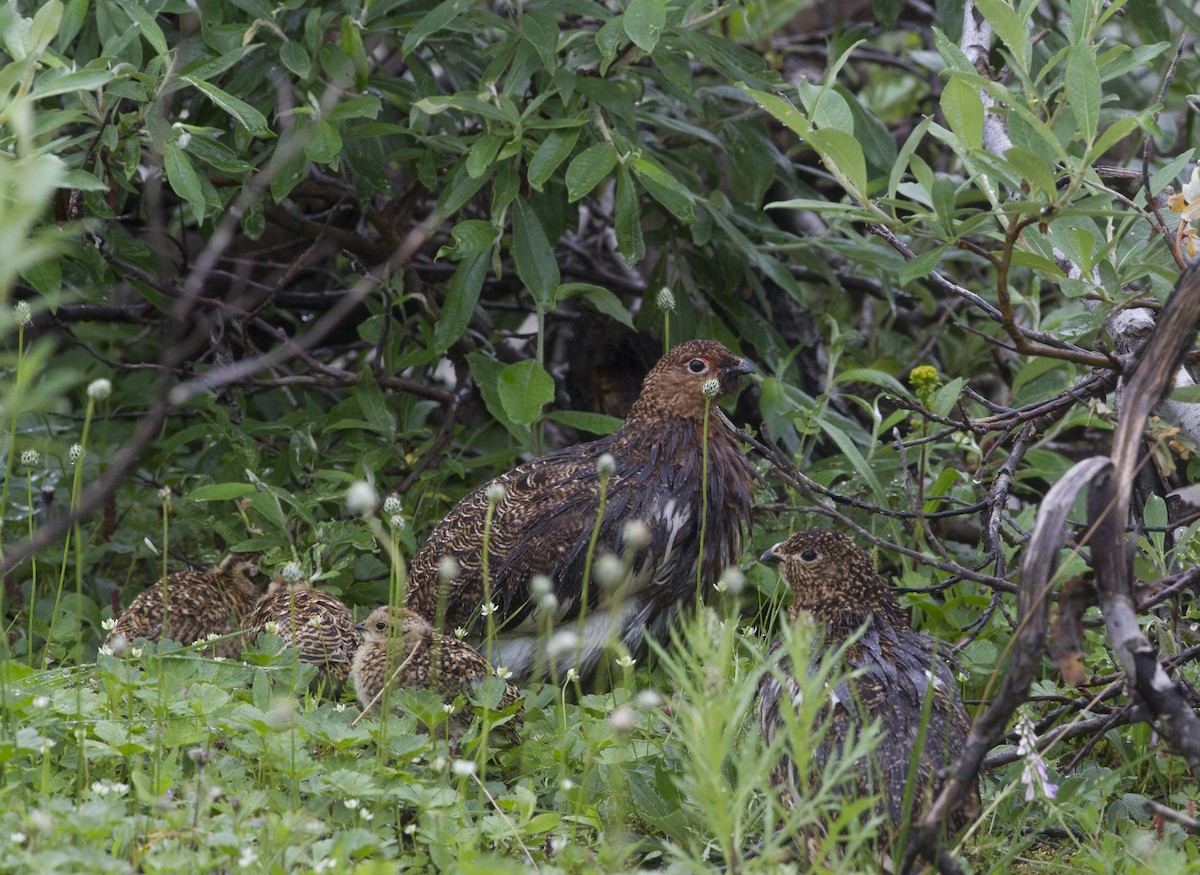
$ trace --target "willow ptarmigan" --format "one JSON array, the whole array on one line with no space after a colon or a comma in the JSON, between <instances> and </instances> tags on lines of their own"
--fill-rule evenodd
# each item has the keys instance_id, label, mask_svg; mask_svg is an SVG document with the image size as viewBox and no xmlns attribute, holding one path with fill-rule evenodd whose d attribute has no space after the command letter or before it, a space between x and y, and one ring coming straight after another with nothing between
<instances>
[{"instance_id":1,"label":"willow ptarmigan","mask_svg":"<svg viewBox=\"0 0 1200 875\"><path fill-rule=\"evenodd\" d=\"M363 643L355 654L351 674L361 706L378 714L382 690L406 687L432 690L450 704L459 694L469 700L476 683L496 675L492 665L470 645L453 637L439 634L428 621L413 611L405 608L384 606L376 609L356 628L363 633ZM497 728L502 737L514 744L520 744L519 730L523 723L523 704L508 721ZM455 738L470 725L471 711L465 706L450 717L450 731ZM521 694L516 686L506 682L496 710L502 710L519 701Z\"/></svg>"},{"instance_id":2,"label":"willow ptarmigan","mask_svg":"<svg viewBox=\"0 0 1200 875\"><path fill-rule=\"evenodd\" d=\"M738 390L741 376L753 372L753 366L715 341L695 340L678 345L661 358L646 376L639 396L622 426L608 437L555 451L518 466L462 498L415 555L410 570L407 606L447 629L464 627L475 642L483 636L485 608L482 551L490 493L495 504L490 521L488 562L491 618L498 631L495 659L518 676L544 675L549 667L545 649L538 646L538 630L553 624L582 634L578 644L559 656L558 671L574 666L585 678L592 673L607 644L617 640L635 656L643 652L645 634L664 641L678 612L694 603L698 589L706 593L726 567L739 562L742 526L750 523L753 470L738 445L733 428L715 401ZM588 549L596 525L601 483L596 464L607 454L612 461L593 559L608 554L622 562L619 579L604 584L595 573L588 578L586 621L579 625ZM706 413L708 450L707 515L701 560L702 474ZM540 574L549 579L553 599L531 597L530 581ZM457 569L455 576L438 574L447 565Z\"/></svg>"},{"instance_id":3,"label":"willow ptarmigan","mask_svg":"<svg viewBox=\"0 0 1200 875\"><path fill-rule=\"evenodd\" d=\"M240 656L243 644L242 635L231 635L240 631L262 593L265 577L258 569L259 553L234 553L226 557L212 570L175 572L141 592L121 615L107 637L105 644L108 648L120 637L130 642L140 637L154 642L165 638L183 644L191 644L212 635L228 636L204 649L206 653L226 658Z\"/></svg>"},{"instance_id":4,"label":"willow ptarmigan","mask_svg":"<svg viewBox=\"0 0 1200 875\"><path fill-rule=\"evenodd\" d=\"M951 666L937 654L947 653L950 647L910 627L890 586L876 573L871 557L846 536L825 528L796 533L763 553L761 562L778 565L794 596L788 619L794 623L801 612L809 613L824 636L824 648L838 648L862 628L862 635L844 651L848 667L862 673L828 691L828 705L816 718L830 721L829 729L810 752L809 780L819 783L826 764L851 735L860 735L863 727L878 718L884 735L872 758L854 771L856 784L842 788L842 793L863 795L878 791L885 802L878 811L891 826L883 832L887 844L905 817L917 816L940 787L946 770L965 743L970 724ZM785 681L769 674L760 684L760 719L767 743L786 728L784 709L795 709L800 691L792 673L803 669L789 665L785 658L780 667ZM790 808L806 795L789 749L785 750L771 777L784 805ZM932 697L923 742L912 773L913 789L911 810L906 814L902 806L927 694ZM977 788L968 809L954 812L948 822L955 831L965 825L978 806Z\"/></svg>"},{"instance_id":5,"label":"willow ptarmigan","mask_svg":"<svg viewBox=\"0 0 1200 875\"><path fill-rule=\"evenodd\" d=\"M273 623L274 633L295 649L300 660L319 668L312 684L324 683L328 692L336 695L349 675L352 659L361 641L352 614L343 602L331 594L312 588L310 583L302 580L287 585L282 578L276 578L256 606L246 623L247 639L252 642Z\"/></svg>"}]
</instances>

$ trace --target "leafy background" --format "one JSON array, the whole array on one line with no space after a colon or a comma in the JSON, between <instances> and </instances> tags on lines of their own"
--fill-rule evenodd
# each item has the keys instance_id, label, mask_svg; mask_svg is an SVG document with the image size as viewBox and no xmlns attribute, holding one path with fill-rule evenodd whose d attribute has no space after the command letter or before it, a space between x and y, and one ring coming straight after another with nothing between
<instances>
[{"instance_id":1,"label":"leafy background","mask_svg":"<svg viewBox=\"0 0 1200 875\"><path fill-rule=\"evenodd\" d=\"M770 797L752 699L784 592L752 559L790 530L834 519L874 545L918 626L960 646L966 700L987 701L1006 665L1022 553L1043 495L1078 459L1104 452L1119 408L1116 373L1175 283L1193 238L1167 198L1189 179L1196 145L1196 12L1181 0L1129 3L865 3L469 2L51 2L0 8L0 285L3 289L3 617L6 625L0 777L14 802L0 818L0 865L7 870L172 871L260 866L299 873L340 865L474 870L769 869L785 841L774 828L834 817L851 850L823 855L817 869L868 866L874 826L817 792L809 810L783 814ZM718 338L754 361L760 371L728 413L748 433L762 480L740 593L729 590L681 632L687 643L623 673L612 692L576 697L555 686L529 688L530 738L519 751L463 759L405 718L386 729L303 695L304 674L266 646L240 667L166 649L123 660L97 653L103 620L166 570L213 563L229 547L266 549L268 570L293 561L360 612L387 599L397 567L465 491L532 454L612 430L663 347L696 336ZM1014 735L992 753L984 779L985 812L958 850L975 869L1163 871L1197 856L1183 825L1144 808L1147 799L1192 816L1200 788L1134 709L1098 622L1089 614L1080 658L1089 685L1077 688L1047 661L1024 711L1044 737L1058 798L1026 800ZM1160 594L1141 622L1195 705L1194 525L1175 490L1195 479L1195 397L1183 388L1151 425L1134 505L1141 594ZM348 514L344 492L358 479L403 499L402 530ZM1086 557L1063 553L1062 578L1086 570ZM415 698L411 711L436 718L436 704Z\"/></svg>"}]
</instances>

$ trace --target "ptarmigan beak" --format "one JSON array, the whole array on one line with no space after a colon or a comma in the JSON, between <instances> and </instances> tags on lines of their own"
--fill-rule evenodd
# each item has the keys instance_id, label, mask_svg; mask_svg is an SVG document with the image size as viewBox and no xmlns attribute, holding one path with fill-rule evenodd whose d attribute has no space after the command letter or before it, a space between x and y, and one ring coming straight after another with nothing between
<instances>
[{"instance_id":1,"label":"ptarmigan beak","mask_svg":"<svg viewBox=\"0 0 1200 875\"><path fill-rule=\"evenodd\" d=\"M355 624L353 628L359 632L364 632L365 630L364 622L360 622Z\"/></svg>"},{"instance_id":2,"label":"ptarmigan beak","mask_svg":"<svg viewBox=\"0 0 1200 875\"><path fill-rule=\"evenodd\" d=\"M782 560L782 558L774 549L780 545L777 544L763 552L759 559L760 563L768 565L778 565Z\"/></svg>"},{"instance_id":3,"label":"ptarmigan beak","mask_svg":"<svg viewBox=\"0 0 1200 875\"><path fill-rule=\"evenodd\" d=\"M725 373L726 378L735 378L750 374L755 373L756 369L752 363L745 359L740 359L738 364L726 370Z\"/></svg>"}]
</instances>

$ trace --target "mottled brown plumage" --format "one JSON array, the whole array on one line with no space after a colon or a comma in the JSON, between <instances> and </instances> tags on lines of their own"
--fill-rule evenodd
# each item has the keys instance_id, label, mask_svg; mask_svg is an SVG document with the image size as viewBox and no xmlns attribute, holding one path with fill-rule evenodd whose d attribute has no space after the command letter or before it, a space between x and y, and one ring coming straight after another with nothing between
<instances>
[{"instance_id":1,"label":"mottled brown plumage","mask_svg":"<svg viewBox=\"0 0 1200 875\"><path fill-rule=\"evenodd\" d=\"M450 704L460 694L469 700L477 683L495 675L492 665L468 643L436 632L428 621L409 609L385 606L375 609L357 628L363 633L363 644L355 655L351 675L362 707L379 713L379 695L386 685L390 691L402 687L432 690ZM519 729L523 724L523 704L508 722L497 728L497 733L514 744L520 743ZM457 737L470 725L470 709L461 709L451 716L450 725L452 734ZM506 682L497 707L503 710L521 699L520 689Z\"/></svg>"},{"instance_id":2,"label":"mottled brown plumage","mask_svg":"<svg viewBox=\"0 0 1200 875\"><path fill-rule=\"evenodd\" d=\"M336 694L348 677L354 654L361 640L351 613L345 604L332 594L312 588L307 580L288 584L278 577L256 606L246 624L248 641L255 642L261 633L269 631L268 624L274 624L274 633L295 649L300 660L316 666L319 670L313 685L324 683L330 692Z\"/></svg>"},{"instance_id":3,"label":"mottled brown plumage","mask_svg":"<svg viewBox=\"0 0 1200 875\"><path fill-rule=\"evenodd\" d=\"M810 767L811 781L818 782L824 768L850 735L877 718L882 724L883 738L873 757L857 770L857 785L842 792L861 794L879 790L885 801L880 813L897 829L905 817L903 803L912 754L918 738L926 695L933 696L923 746L913 770L913 802L909 817L920 813L942 784L946 770L965 743L970 724L951 667L942 657L950 646L911 629L890 586L877 573L869 556L844 535L824 528L795 533L763 554L761 562L778 565L794 596L788 619L794 623L801 611L810 615L824 632L824 646L836 649L862 629L862 635L844 651L848 667L862 673L829 691L829 703L817 720L830 719L830 730L816 743ZM785 661L780 665L784 681L771 674L760 684L760 719L768 743L784 727L782 709L793 708L800 691L792 673L797 669ZM789 751L785 751L771 776L784 804L790 807L805 794ZM952 830L961 829L978 806L977 789L970 810L955 811L949 819Z\"/></svg>"},{"instance_id":4,"label":"mottled brown plumage","mask_svg":"<svg viewBox=\"0 0 1200 875\"><path fill-rule=\"evenodd\" d=\"M236 553L228 556L216 567L208 571L186 571L173 573L141 592L120 616L103 645L110 648L119 638L129 642L139 638L156 641L166 638L182 644L191 644L212 635L225 636L240 630L261 594L265 578L258 569L259 553ZM243 645L242 635L235 635L204 648L206 654L223 657L238 657ZM167 611L165 629L163 624L164 605Z\"/></svg>"},{"instance_id":5,"label":"mottled brown plumage","mask_svg":"<svg viewBox=\"0 0 1200 875\"><path fill-rule=\"evenodd\" d=\"M553 452L521 465L469 494L454 508L417 553L410 567L408 605L431 621L444 615L444 628L465 627L476 641L485 629L480 612L484 601L482 550L489 491L502 486L505 497L496 504L490 527L489 572L499 662L521 677L546 671L548 664L536 647L536 635L545 620L573 626L579 617L588 544L595 525L600 489L597 462L606 453L615 465L606 485L606 504L594 555L613 554L625 561L623 577L616 587L589 580L587 622L583 630L581 675L590 675L606 644L615 639L636 656L644 650L643 627L655 640L664 641L678 613L696 600L698 563L702 590L714 585L724 568L739 562L742 525L749 526L753 470L739 448L732 425L716 406L717 399L736 392L742 376L754 368L715 341L696 340L680 344L659 360L644 380L641 393L623 425L610 436ZM708 407L708 510L702 563L700 550L706 382L716 391ZM549 576L557 605L535 605L528 586L535 575ZM635 519L645 524L643 543L625 543L624 526ZM452 556L460 571L451 581L439 581L439 561Z\"/></svg>"}]
</instances>

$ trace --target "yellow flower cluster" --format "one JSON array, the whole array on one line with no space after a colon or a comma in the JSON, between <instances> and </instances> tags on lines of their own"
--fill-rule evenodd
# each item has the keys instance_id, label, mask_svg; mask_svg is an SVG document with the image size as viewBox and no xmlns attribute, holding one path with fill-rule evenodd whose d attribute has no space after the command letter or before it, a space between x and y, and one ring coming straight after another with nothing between
<instances>
[{"instance_id":1,"label":"yellow flower cluster","mask_svg":"<svg viewBox=\"0 0 1200 875\"><path fill-rule=\"evenodd\" d=\"M1183 186L1182 191L1169 197L1167 203L1171 210L1180 214L1180 223L1177 235L1177 246L1185 250L1189 258L1195 258L1200 247L1200 232L1190 224L1200 217L1200 165L1194 169L1188 182Z\"/></svg>"}]
</instances>

